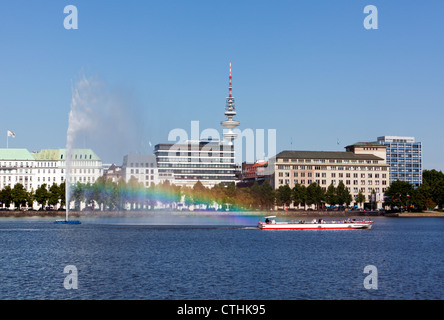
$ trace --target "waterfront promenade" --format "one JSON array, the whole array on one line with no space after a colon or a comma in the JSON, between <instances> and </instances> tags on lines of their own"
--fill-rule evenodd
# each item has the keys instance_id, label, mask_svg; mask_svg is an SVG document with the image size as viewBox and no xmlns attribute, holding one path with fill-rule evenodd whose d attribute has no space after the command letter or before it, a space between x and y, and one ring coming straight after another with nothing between
<instances>
[{"instance_id":1,"label":"waterfront promenade","mask_svg":"<svg viewBox=\"0 0 444 320\"><path fill-rule=\"evenodd\" d=\"M362 216L378 216L399 217L444 217L444 212L435 211L415 212L410 212L382 214L376 211L295 211L293 210L257 211L182 211L156 210L138 211L97 211L70 211L69 216L78 218L85 217L135 217L147 215L158 215L165 214L197 216L198 215L237 215L260 216L274 215L278 217L286 218L297 217L339 217ZM57 211L35 211L31 210L27 211L5 210L0 210L0 218L5 217L65 217L65 211L61 210Z\"/></svg>"}]
</instances>

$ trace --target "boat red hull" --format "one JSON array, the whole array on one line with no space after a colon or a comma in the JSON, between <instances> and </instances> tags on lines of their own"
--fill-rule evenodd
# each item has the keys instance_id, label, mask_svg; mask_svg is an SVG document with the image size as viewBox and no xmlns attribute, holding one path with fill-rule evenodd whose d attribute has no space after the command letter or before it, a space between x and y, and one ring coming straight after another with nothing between
<instances>
[{"instance_id":1,"label":"boat red hull","mask_svg":"<svg viewBox=\"0 0 444 320\"><path fill-rule=\"evenodd\" d=\"M264 230L342 230L365 229L370 229L372 225L369 223L360 222L358 223L260 223L258 224L258 228Z\"/></svg>"}]
</instances>

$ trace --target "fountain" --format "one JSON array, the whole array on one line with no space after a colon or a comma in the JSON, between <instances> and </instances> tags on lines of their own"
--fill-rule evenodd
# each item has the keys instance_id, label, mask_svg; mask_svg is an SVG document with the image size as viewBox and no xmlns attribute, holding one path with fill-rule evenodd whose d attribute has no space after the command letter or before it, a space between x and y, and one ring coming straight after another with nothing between
<instances>
[{"instance_id":1,"label":"fountain","mask_svg":"<svg viewBox=\"0 0 444 320\"><path fill-rule=\"evenodd\" d=\"M102 81L94 77L87 77L81 71L79 79L72 86L72 96L70 108L66 142L65 161L66 205L66 219L57 221L57 223L81 223L76 220L69 220L70 202L72 190L71 172L72 156L79 147L92 147L101 155L112 161L121 161L122 153L140 148L139 143L143 126L141 111L138 105L129 94L120 88L110 88ZM112 148L105 142L112 141Z\"/></svg>"}]
</instances>

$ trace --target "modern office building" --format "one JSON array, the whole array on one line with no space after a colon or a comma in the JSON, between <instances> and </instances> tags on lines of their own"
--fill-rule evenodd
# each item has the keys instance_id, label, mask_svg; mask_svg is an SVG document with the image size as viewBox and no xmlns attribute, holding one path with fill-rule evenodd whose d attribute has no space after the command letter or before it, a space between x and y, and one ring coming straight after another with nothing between
<instances>
[{"instance_id":1,"label":"modern office building","mask_svg":"<svg viewBox=\"0 0 444 320\"><path fill-rule=\"evenodd\" d=\"M128 183L131 179L135 179L139 183L146 187L150 187L152 183L153 184L159 184L158 175L158 171L156 161L156 157L153 155L149 155L131 154L124 157L123 162L121 173L123 180Z\"/></svg>"},{"instance_id":2,"label":"modern office building","mask_svg":"<svg viewBox=\"0 0 444 320\"><path fill-rule=\"evenodd\" d=\"M191 187L199 181L206 187L211 187L220 183L229 183L236 180L236 168L232 146L225 145L219 142L210 141L206 141L190 142L182 144L159 144L155 146L155 153L157 162L159 179L161 181L169 180L172 184Z\"/></svg>"},{"instance_id":3,"label":"modern office building","mask_svg":"<svg viewBox=\"0 0 444 320\"><path fill-rule=\"evenodd\" d=\"M376 193L376 200L378 207L382 207L383 195L389 185L389 166L386 162L385 156L386 152L386 147L378 143L362 142L347 146L345 152L319 151L282 151L275 156L270 158L268 167L266 171L267 179L272 185L276 189L283 185L288 185L292 188L297 184L303 185L307 187L312 183L316 183L326 190L331 183L336 187L342 181L345 186L353 197L354 205L359 205L356 201L357 196L360 191L365 197L367 203L370 201L373 193Z\"/></svg>"},{"instance_id":4,"label":"modern office building","mask_svg":"<svg viewBox=\"0 0 444 320\"><path fill-rule=\"evenodd\" d=\"M231 63L230 61L229 86L229 95L226 99L225 116L228 118L220 124L227 129L223 135L225 141L211 140L187 141L183 143L169 144L157 144L154 151L157 161L159 181L169 180L173 184L193 187L199 180L205 187L211 187L220 183L230 183L238 180L237 173L237 167L235 163L235 154L233 142L238 136L232 129L239 126L239 122L232 119L236 115L235 106L235 100L232 94L232 86Z\"/></svg>"},{"instance_id":5,"label":"modern office building","mask_svg":"<svg viewBox=\"0 0 444 320\"><path fill-rule=\"evenodd\" d=\"M415 187L419 187L422 182L422 146L421 142L416 142L414 137L392 136L382 136L377 138L378 143L387 147L386 152L387 163L390 165L390 183L397 180L405 181L410 183Z\"/></svg>"}]
</instances>

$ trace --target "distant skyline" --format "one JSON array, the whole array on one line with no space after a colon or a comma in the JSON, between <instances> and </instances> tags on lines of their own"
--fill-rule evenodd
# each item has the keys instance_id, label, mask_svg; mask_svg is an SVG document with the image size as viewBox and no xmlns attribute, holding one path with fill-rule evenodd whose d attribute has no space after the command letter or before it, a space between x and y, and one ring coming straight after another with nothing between
<instances>
[{"instance_id":1,"label":"distant skyline","mask_svg":"<svg viewBox=\"0 0 444 320\"><path fill-rule=\"evenodd\" d=\"M191 121L199 121L200 129L213 128L222 131L221 121L225 120L225 99L228 95L228 65L232 62L233 92L240 129L276 129L276 153L285 150L344 151L344 146L361 141L376 141L378 136L412 136L423 144L423 169L444 170L443 126L444 112L444 46L442 16L444 1L434 0L425 2L411 1L272 1L250 0L230 1L179 0L163 1L18 1L0 3L0 109L0 148L6 148L7 130L16 134L8 139L9 148L25 148L32 150L65 148L72 93L85 78L99 84L93 88L91 101L99 102L92 118L96 128L80 135L79 146L92 148L105 163L121 164L124 155L130 153L151 153L155 144L168 142L168 133L177 127L190 131ZM371 4L378 8L378 30L364 29L364 7ZM78 30L64 29L64 8L73 4L78 10Z\"/></svg>"}]
</instances>

